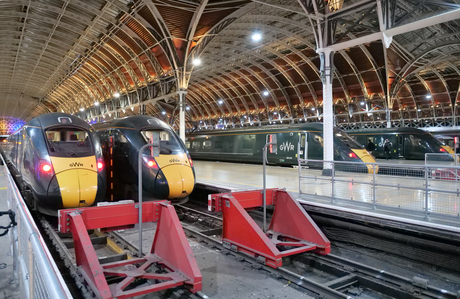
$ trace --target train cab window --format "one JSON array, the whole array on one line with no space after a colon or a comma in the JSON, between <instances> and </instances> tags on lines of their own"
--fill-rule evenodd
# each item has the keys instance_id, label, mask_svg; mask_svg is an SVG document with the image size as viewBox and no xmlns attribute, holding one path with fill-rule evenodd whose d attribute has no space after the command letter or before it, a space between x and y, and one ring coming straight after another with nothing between
<instances>
[{"instance_id":1,"label":"train cab window","mask_svg":"<svg viewBox=\"0 0 460 299\"><path fill-rule=\"evenodd\" d=\"M93 147L92 147L88 132L86 130L79 128L64 128L60 127L58 128L52 128L45 131L46 138L50 156L67 157L82 157L87 156L94 155Z\"/></svg>"},{"instance_id":2,"label":"train cab window","mask_svg":"<svg viewBox=\"0 0 460 299\"><path fill-rule=\"evenodd\" d=\"M203 149L211 149L211 145L212 145L211 141L207 140L209 141L203 141Z\"/></svg>"},{"instance_id":3,"label":"train cab window","mask_svg":"<svg viewBox=\"0 0 460 299\"><path fill-rule=\"evenodd\" d=\"M200 149L201 147L201 142L197 141L193 141L192 144L192 149Z\"/></svg>"},{"instance_id":4,"label":"train cab window","mask_svg":"<svg viewBox=\"0 0 460 299\"><path fill-rule=\"evenodd\" d=\"M320 143L323 148L323 137L319 135L315 134L312 133L312 137L315 142Z\"/></svg>"},{"instance_id":5,"label":"train cab window","mask_svg":"<svg viewBox=\"0 0 460 299\"><path fill-rule=\"evenodd\" d=\"M172 131L160 130L145 130L140 132L144 138L147 143L153 142L151 140L154 133L159 134L160 144L160 155L167 155L184 153L184 150L179 141Z\"/></svg>"}]
</instances>

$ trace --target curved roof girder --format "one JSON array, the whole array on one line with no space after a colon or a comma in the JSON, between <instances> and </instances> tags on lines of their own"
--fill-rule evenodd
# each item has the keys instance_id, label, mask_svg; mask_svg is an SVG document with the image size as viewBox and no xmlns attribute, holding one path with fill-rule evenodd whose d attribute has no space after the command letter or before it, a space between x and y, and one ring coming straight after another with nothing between
<instances>
[{"instance_id":1,"label":"curved roof girder","mask_svg":"<svg viewBox=\"0 0 460 299\"><path fill-rule=\"evenodd\" d=\"M212 82L220 88L227 96L227 98L231 99L239 114L240 112L241 114L241 110L237 102L233 99L233 95L227 90L230 90L235 93L240 100L244 107L246 111L249 111L249 107L243 97L239 91L231 87L223 82L220 81L216 78L210 77L206 77L198 72L198 73L193 74L195 78L199 78L203 81L208 81L208 80ZM196 83L199 84L201 83Z\"/></svg>"},{"instance_id":2,"label":"curved roof girder","mask_svg":"<svg viewBox=\"0 0 460 299\"><path fill-rule=\"evenodd\" d=\"M209 85L217 95L221 98L225 98L222 93L222 91L226 94L226 98L229 98L233 103L233 105L239 114L241 112L239 106L233 98L231 94L225 89L223 85L219 82L213 78L209 78L205 81L209 81L216 85L221 89L219 90L217 90L213 85ZM227 109L232 112L233 114L232 109ZM196 73L194 76L197 77Z\"/></svg>"},{"instance_id":3,"label":"curved roof girder","mask_svg":"<svg viewBox=\"0 0 460 299\"><path fill-rule=\"evenodd\" d=\"M259 64L258 65L254 64L250 61L250 57L244 57L246 61L250 63L255 67L261 70L270 77L270 78L278 87L278 88L282 93L285 98L287 103L289 107L289 111L291 111L292 107L289 95L287 93L283 85L268 69L263 66ZM286 72L282 69L272 60L270 60L263 56L255 53L251 51L250 55L254 56L268 64L272 65L281 74L291 83L293 83L292 79L285 75ZM239 51L240 49L239 47L232 45L226 44L225 49L221 49L221 52L225 51L230 54L229 50L231 49L235 51ZM272 92L270 87L266 90L269 91L277 107L280 107L279 102ZM296 93L299 97L299 102L301 99L301 94L298 88L295 84L291 84L296 91ZM269 85L267 81L259 79L259 80L264 86ZM275 52L271 53L278 55L279 58L282 59L290 64L287 60L280 56ZM246 69L247 67L243 65L238 64ZM239 41L239 38L234 40ZM265 81L268 84L264 84ZM239 54L241 57L242 53ZM235 59L236 62L236 56Z\"/></svg>"},{"instance_id":4,"label":"curved roof girder","mask_svg":"<svg viewBox=\"0 0 460 299\"><path fill-rule=\"evenodd\" d=\"M128 35L143 49L143 53L145 53L150 62L158 77L164 74L163 68L162 67L159 61L151 52L152 49L157 46L161 47L163 49L159 41L155 44L149 47L147 43L128 26L127 25L123 23L120 28ZM144 23L140 22L136 19L134 20L138 22L139 26L143 26L145 30L146 31L156 40L155 38L148 29L148 28L144 26Z\"/></svg>"},{"instance_id":5,"label":"curved roof girder","mask_svg":"<svg viewBox=\"0 0 460 299\"><path fill-rule=\"evenodd\" d=\"M202 95L204 93L209 96L208 97L209 101L208 102L213 111L215 115L219 115L215 107L215 105L210 104L216 102L214 101L209 100L214 98L214 97L209 91L210 88L208 87L205 88L201 88L200 90ZM232 110L225 99L221 99L223 100L225 105L230 113L232 112ZM222 106L221 105L217 105L217 109L221 111L220 112L222 115L225 114L225 111L224 111ZM191 86L188 90L192 91L193 90Z\"/></svg>"},{"instance_id":6,"label":"curved roof girder","mask_svg":"<svg viewBox=\"0 0 460 299\"><path fill-rule=\"evenodd\" d=\"M159 40L155 37L160 43L160 46L163 42L166 46L162 46L163 50L169 61L172 67L175 74L176 80L181 74L177 73L182 67L181 63L176 51L172 38L173 37L163 19L163 18L153 2L148 1L141 4L146 7L147 7L150 12L154 18L161 31L156 33L161 34L162 38ZM152 27L151 31L152 30L156 31ZM147 28L149 26L144 26Z\"/></svg>"},{"instance_id":7,"label":"curved roof girder","mask_svg":"<svg viewBox=\"0 0 460 299\"><path fill-rule=\"evenodd\" d=\"M130 57L131 58L127 63L131 62L131 61L135 63L138 68L140 73L141 73L145 85L149 84L150 79L150 75L147 70L144 64L139 58L137 54L131 49L129 45L115 35L114 34L113 39L120 47L121 47L125 50Z\"/></svg>"},{"instance_id":8,"label":"curved roof girder","mask_svg":"<svg viewBox=\"0 0 460 299\"><path fill-rule=\"evenodd\" d=\"M251 79L245 74L239 70L232 70L230 71L237 74L247 82L254 90L258 91L258 95L262 94L263 91L259 89L257 85L255 85ZM258 74L248 67L233 60L233 64L237 65L237 66L246 71L259 80L259 82L264 82L263 78L261 78ZM262 97L261 96L262 101L263 101L267 111L268 114L268 111L269 107L267 101ZM216 60L215 61L222 58L221 56L213 55L207 54L212 57ZM273 99L274 100L277 107L279 107L279 103Z\"/></svg>"},{"instance_id":9,"label":"curved roof girder","mask_svg":"<svg viewBox=\"0 0 460 299\"><path fill-rule=\"evenodd\" d=\"M187 92L187 95L194 100L197 104L194 105L194 107L202 106L208 115L209 117L211 114L211 113L208 107L208 105L203 105L201 100L197 97L200 95L195 92L190 92L192 93ZM198 110L202 116L203 119L206 118L204 114L202 109L198 109ZM192 109L194 109L193 107Z\"/></svg>"}]
</instances>

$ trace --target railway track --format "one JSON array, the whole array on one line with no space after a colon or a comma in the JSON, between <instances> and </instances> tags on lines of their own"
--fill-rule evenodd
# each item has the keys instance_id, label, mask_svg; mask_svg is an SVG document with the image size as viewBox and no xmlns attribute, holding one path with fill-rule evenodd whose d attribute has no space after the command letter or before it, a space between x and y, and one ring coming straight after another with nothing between
<instances>
[{"instance_id":1,"label":"railway track","mask_svg":"<svg viewBox=\"0 0 460 299\"><path fill-rule=\"evenodd\" d=\"M211 247L215 248L228 255L232 255L238 261L248 264L252 267L284 281L301 289L307 294L316 298L433 298L460 298L460 292L450 291L430 285L428 280L417 276L409 277L390 272L332 254L322 256L312 253L303 253L290 258L283 259L283 266L276 269L260 264L257 260L242 253L230 251L223 246L220 235L222 219L203 210L202 206L191 208L179 204L179 214L183 215L183 228L187 235L195 238ZM260 213L256 212L251 215L259 222ZM206 225L212 223L211 227Z\"/></svg>"},{"instance_id":2,"label":"railway track","mask_svg":"<svg viewBox=\"0 0 460 299\"><path fill-rule=\"evenodd\" d=\"M76 263L73 247L73 240L71 234L61 234L57 229L56 219L49 219L39 214L35 214L44 236L50 250L54 255L61 272L64 278L68 284L74 298L80 298L91 299L97 297L82 275ZM103 233L97 230L93 230L89 235L92 243L94 247L100 263L102 264L125 260L138 256L138 248L124 238L117 232L109 232ZM194 294L185 288L176 288L145 295L137 298L188 298L195 299L208 297L200 291ZM115 277L108 278L108 282L119 282L120 278ZM140 285L150 283L146 280L139 280L134 283ZM165 269L151 269L157 274ZM138 230L134 230L136 234Z\"/></svg>"}]
</instances>

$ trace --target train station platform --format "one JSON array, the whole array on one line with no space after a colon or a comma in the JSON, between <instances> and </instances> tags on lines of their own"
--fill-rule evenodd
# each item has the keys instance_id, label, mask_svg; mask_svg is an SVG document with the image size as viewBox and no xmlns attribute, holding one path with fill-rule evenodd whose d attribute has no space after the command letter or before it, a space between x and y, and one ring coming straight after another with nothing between
<instances>
[{"instance_id":1,"label":"train station platform","mask_svg":"<svg viewBox=\"0 0 460 299\"><path fill-rule=\"evenodd\" d=\"M14 280L14 274L12 250L9 235L7 234L0 237L0 299L15 299L19 298L19 285L17 280ZM0 211L6 211L9 209L7 201L7 180L4 171L5 166L1 165L0 168ZM8 215L0 216L0 226L8 226L10 222ZM5 230L0 230L0 235Z\"/></svg>"},{"instance_id":2,"label":"train station platform","mask_svg":"<svg viewBox=\"0 0 460 299\"><path fill-rule=\"evenodd\" d=\"M426 199L424 189L426 185L424 178L407 176L376 174L375 180L381 184L373 189L372 182L372 175L350 172L336 173L334 191L331 190L330 182L331 178L322 176L320 169L303 169L301 174L303 178L299 184L299 170L295 168L275 166L267 166L266 188L284 188L295 195L298 201L314 210L321 209L327 209L331 211L369 217L411 225L422 226L432 229L448 231L460 233L460 206L456 194L450 194L453 199L448 198L440 192L431 191L429 200ZM263 188L263 165L200 161L195 160L194 165L197 178L197 183L231 191L241 191ZM436 190L459 190L459 181L429 179L428 185ZM423 166L423 161L403 160L377 160L382 168L398 165L404 169L412 166ZM424 209L424 202L428 202L428 209ZM331 191L336 195L332 199ZM373 195L376 201L372 202Z\"/></svg>"}]
</instances>

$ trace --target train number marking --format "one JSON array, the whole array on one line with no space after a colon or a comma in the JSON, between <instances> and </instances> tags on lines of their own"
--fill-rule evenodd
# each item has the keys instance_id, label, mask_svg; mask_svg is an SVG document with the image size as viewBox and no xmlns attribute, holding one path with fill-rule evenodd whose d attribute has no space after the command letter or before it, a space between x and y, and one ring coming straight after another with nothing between
<instances>
[{"instance_id":1,"label":"train number marking","mask_svg":"<svg viewBox=\"0 0 460 299\"><path fill-rule=\"evenodd\" d=\"M181 161L178 159L170 159L169 162L172 163L177 163Z\"/></svg>"},{"instance_id":2,"label":"train number marking","mask_svg":"<svg viewBox=\"0 0 460 299\"><path fill-rule=\"evenodd\" d=\"M282 151L292 151L290 150L294 151L294 144L291 144L291 143L287 141L283 143L279 146L279 149Z\"/></svg>"},{"instance_id":3,"label":"train number marking","mask_svg":"<svg viewBox=\"0 0 460 299\"><path fill-rule=\"evenodd\" d=\"M71 167L83 167L84 166L83 163L77 162L75 162L68 165Z\"/></svg>"}]
</instances>

